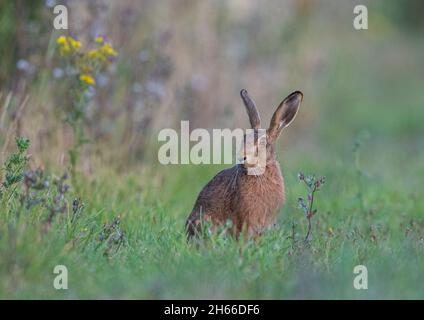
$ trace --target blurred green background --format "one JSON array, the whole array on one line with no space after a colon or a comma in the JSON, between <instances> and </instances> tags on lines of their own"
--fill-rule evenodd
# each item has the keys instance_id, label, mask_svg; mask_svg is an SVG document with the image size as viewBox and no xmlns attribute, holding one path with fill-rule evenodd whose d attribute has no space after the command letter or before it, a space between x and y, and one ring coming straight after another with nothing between
<instances>
[{"instance_id":1,"label":"blurred green background","mask_svg":"<svg viewBox=\"0 0 424 320\"><path fill-rule=\"evenodd\" d=\"M119 214L127 231L130 244L115 261L103 261L99 254L62 253L67 240L57 231L55 248L45 248L43 257L35 257L30 253L47 240L23 240L15 254L24 261L37 264L36 269L17 263L14 277L0 261L0 297L88 297L185 298L422 298L424 232L424 204L422 198L424 170L424 95L423 90L424 58L424 2L418 0L362 1L203 1L185 0L173 1L133 0L111 1L61 1L69 11L69 31L56 31L52 28L54 0L0 2L0 141L2 162L13 147L13 136L28 136L31 141L31 167L62 171L69 167L67 151L73 139L72 133L62 120L64 73L54 50L56 37L64 33L86 43L97 36L105 36L119 53L117 61L97 77L85 122L90 143L84 146L79 169L83 176L81 193L99 224ZM260 109L263 121L267 122L280 101L290 92L301 89L305 97L296 120L278 141L278 155L287 184L287 202L280 215L280 229L256 245L248 244L243 254L239 244L216 244L213 248L197 251L185 243L183 232L184 222L201 188L222 166L161 166L157 161L157 132L163 128L179 128L180 120L190 120L190 128L247 128L248 120L239 97L241 88L247 88ZM317 201L318 210L312 247L295 255L286 245L294 222L300 238L306 229L304 218L296 207L296 198L304 192L296 177L298 171L327 176L327 182ZM78 283L64 295L48 287L50 275L42 272L55 264L55 254L75 268L80 278L91 276L90 283ZM370 289L363 293L351 289L353 265L369 262ZM358 4L367 5L369 30L353 29L353 7ZM8 241L0 236L1 248L7 251Z\"/></svg>"}]
</instances>

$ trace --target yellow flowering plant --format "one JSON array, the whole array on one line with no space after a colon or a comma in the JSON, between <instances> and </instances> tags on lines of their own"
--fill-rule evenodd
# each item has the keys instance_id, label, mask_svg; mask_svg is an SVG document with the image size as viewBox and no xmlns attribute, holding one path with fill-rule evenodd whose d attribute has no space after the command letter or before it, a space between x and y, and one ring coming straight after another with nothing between
<instances>
[{"instance_id":1,"label":"yellow flowering plant","mask_svg":"<svg viewBox=\"0 0 424 320\"><path fill-rule=\"evenodd\" d=\"M95 85L95 75L107 67L117 55L117 53L110 43L105 41L103 37L96 37L94 41L96 47L84 52L81 42L71 37L59 36L56 41L60 55L66 63L74 67L77 72L79 81L88 85Z\"/></svg>"},{"instance_id":2,"label":"yellow flowering plant","mask_svg":"<svg viewBox=\"0 0 424 320\"><path fill-rule=\"evenodd\" d=\"M92 96L88 94L96 84L96 76L110 65L118 55L113 46L102 37L96 37L90 46L84 47L82 43L70 36L61 35L56 40L57 50L59 58L66 72L66 89L69 99L62 99L66 115L65 121L72 127L74 134L74 142L73 146L69 151L72 176L75 176L76 166L80 148L87 140L84 133L84 122L86 118L86 108Z\"/></svg>"}]
</instances>

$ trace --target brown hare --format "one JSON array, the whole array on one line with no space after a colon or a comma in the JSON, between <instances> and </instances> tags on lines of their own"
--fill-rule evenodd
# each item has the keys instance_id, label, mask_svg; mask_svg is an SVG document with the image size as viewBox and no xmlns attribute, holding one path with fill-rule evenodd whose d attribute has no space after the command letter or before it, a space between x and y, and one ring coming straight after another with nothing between
<instances>
[{"instance_id":1,"label":"brown hare","mask_svg":"<svg viewBox=\"0 0 424 320\"><path fill-rule=\"evenodd\" d=\"M283 179L275 153L275 142L281 133L294 119L304 95L299 91L293 92L282 101L273 115L268 130L260 130L261 122L257 108L254 102L249 96L247 91L243 89L240 94L246 108L254 135L254 142L257 148L258 142L266 145L266 165L261 174L248 174L249 169L255 170L256 164L252 164L246 161L218 173L202 190L199 194L192 211L186 222L186 230L189 238L201 232L202 226L208 225L213 229L221 225L227 226L232 234L238 238L241 232L249 238L260 235L268 227L274 224L279 210L285 200L285 189ZM266 131L266 140L262 139L257 133ZM246 148L244 148L243 161L247 158Z\"/></svg>"}]
</instances>

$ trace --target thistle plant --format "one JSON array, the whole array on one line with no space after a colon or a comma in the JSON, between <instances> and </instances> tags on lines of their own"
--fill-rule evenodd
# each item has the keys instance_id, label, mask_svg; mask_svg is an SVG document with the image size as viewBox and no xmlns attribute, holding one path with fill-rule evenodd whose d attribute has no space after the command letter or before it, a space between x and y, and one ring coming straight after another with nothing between
<instances>
[{"instance_id":1,"label":"thistle plant","mask_svg":"<svg viewBox=\"0 0 424 320\"><path fill-rule=\"evenodd\" d=\"M110 43L106 42L103 37L99 37L95 38L94 43L89 49L85 49L81 42L71 37L59 36L56 41L59 55L66 71L65 99L61 98L61 102L65 111L65 122L69 124L73 132L73 145L68 151L71 168L71 177L74 183L77 164L81 147L90 140L85 137L84 124L86 117L86 111L88 104L92 98L97 75L108 67L113 62L117 55L117 53Z\"/></svg>"},{"instance_id":2,"label":"thistle plant","mask_svg":"<svg viewBox=\"0 0 424 320\"><path fill-rule=\"evenodd\" d=\"M17 152L11 154L6 160L4 164L4 178L1 184L0 189L0 199L7 201L9 201L12 197L16 195L19 184L24 178L24 171L27 165L29 158L27 154L27 151L30 145L29 139L21 137L17 137L16 140Z\"/></svg>"},{"instance_id":3,"label":"thistle plant","mask_svg":"<svg viewBox=\"0 0 424 320\"><path fill-rule=\"evenodd\" d=\"M53 232L60 233L65 237L70 248L77 244L83 249L95 236L98 247L102 246L104 255L109 257L119 251L121 247L127 244L127 237L121 226L121 217L116 217L112 222L102 225L98 225L90 218L83 214L85 206L81 199L76 197L68 181L68 174L57 176L41 169L31 169L29 165L29 157L27 152L31 142L25 138L16 138L16 144L17 150L9 155L3 165L3 174L0 178L0 222L6 222L6 224L0 223L0 229L6 225L7 238L13 243L17 243L19 228L36 227L44 238ZM14 261L15 257L12 249L10 255L3 260ZM3 228L0 233L0 237L5 234Z\"/></svg>"},{"instance_id":4,"label":"thistle plant","mask_svg":"<svg viewBox=\"0 0 424 320\"><path fill-rule=\"evenodd\" d=\"M20 200L21 204L24 208L28 210L35 206L40 204L45 203L45 197L40 194L45 190L49 188L50 184L49 179L45 175L43 171L39 169L35 170L29 170L25 171L24 176L24 181L23 183L24 187L24 191L21 195Z\"/></svg>"},{"instance_id":5,"label":"thistle plant","mask_svg":"<svg viewBox=\"0 0 424 320\"><path fill-rule=\"evenodd\" d=\"M36 207L42 207L46 213L44 223L46 231L56 215L70 211L73 215L71 219L73 221L78 217L82 209L79 200L75 200L72 204L72 210L69 210L71 201L67 195L70 185L66 183L68 176L66 173L59 178L47 174L41 169L32 170L28 169L29 157L27 153L30 143L29 139L18 137L16 140L17 151L9 155L3 165L4 177L0 185L0 211L4 211L12 216L19 217L22 212L28 213Z\"/></svg>"},{"instance_id":6,"label":"thistle plant","mask_svg":"<svg viewBox=\"0 0 424 320\"><path fill-rule=\"evenodd\" d=\"M322 186L325 182L325 177L316 178L314 175L305 176L301 171L298 175L299 181L303 182L307 188L308 194L306 200L300 196L298 199L298 205L303 211L308 222L308 226L307 233L304 240L305 242L309 242L312 237L312 219L318 210L313 208L314 202L315 194Z\"/></svg>"},{"instance_id":7,"label":"thistle plant","mask_svg":"<svg viewBox=\"0 0 424 320\"><path fill-rule=\"evenodd\" d=\"M43 231L46 232L49 230L54 218L61 214L65 214L70 211L70 201L68 197L68 192L70 188L70 185L66 183L68 176L65 172L60 178L47 175L42 169L38 169L34 170L28 170L24 172L23 190L24 190L20 197L21 209L27 212L38 206L43 208L46 213L43 217ZM72 215L72 222L74 217Z\"/></svg>"},{"instance_id":8,"label":"thistle plant","mask_svg":"<svg viewBox=\"0 0 424 320\"><path fill-rule=\"evenodd\" d=\"M119 216L114 218L114 220L110 223L105 223L100 233L98 238L100 242L99 247L102 243L106 243L103 253L105 256L109 256L114 248L116 253L120 248L120 247L126 243L126 237L124 232L120 228L121 219Z\"/></svg>"}]
</instances>

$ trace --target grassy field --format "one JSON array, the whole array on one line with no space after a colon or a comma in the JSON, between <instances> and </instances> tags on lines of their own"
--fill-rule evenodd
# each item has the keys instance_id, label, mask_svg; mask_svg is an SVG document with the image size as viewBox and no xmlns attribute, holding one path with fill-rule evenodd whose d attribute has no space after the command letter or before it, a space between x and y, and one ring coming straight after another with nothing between
<instances>
[{"instance_id":1,"label":"grassy field","mask_svg":"<svg viewBox=\"0 0 424 320\"><path fill-rule=\"evenodd\" d=\"M135 49L156 41L144 36L152 30L165 29L141 14L140 36L125 41L126 32L111 35L119 53L113 75L106 87L98 89L82 122L63 122L63 98L73 82L55 80L51 75L55 63L54 36L47 32L46 45L36 48L42 62L37 75L22 75L14 70L14 86L0 81L13 97L9 106L6 89L0 91L0 137L3 166L0 199L0 298L51 299L97 298L176 299L424 299L424 141L423 47L422 34L405 32L383 12L375 11L367 34L351 30L351 22L343 24L344 5L337 14L322 9L318 14L299 15L297 23L287 18L281 27L274 18L269 25L264 23L279 5L274 3L255 16L261 28L255 29L254 19L239 17L205 2L184 15L177 11L173 28L187 32L193 22L198 27L197 15L209 18L189 41L176 31L172 54L152 44L149 52L156 57L149 65L142 65L147 77L135 75L137 65L129 58L139 54ZM277 226L257 240L239 240L212 234L204 241L192 243L185 241L184 224L200 189L225 165L160 165L157 160L157 130L189 118L196 126L214 128L244 126L249 124L237 92L242 86L250 90L267 119L279 101L292 90L301 89L306 97L296 120L278 141L278 156L286 183L287 201L279 213ZM311 242L303 242L307 230L307 221L296 200L308 193L298 178L298 172L326 177L326 184L317 192ZM135 81L148 88L153 75L163 82L164 92L177 92L171 102L128 91ZM201 71L215 92L212 96L209 90L193 93L179 84L191 82L186 76ZM82 147L78 164L73 167L66 151L79 149L73 142L83 121L89 142ZM56 290L53 285L56 265L66 265L68 272L68 290ZM365 265L368 270L368 290L356 290L353 285L356 265ZM250 54L227 58L220 56L240 37L239 45ZM31 147L20 152L13 142L16 136L30 137ZM167 15L172 5L159 7L146 3L154 16ZM168 79L165 68L167 54L175 67ZM213 40L205 53L200 45L202 36ZM250 31L257 36L247 44L241 40ZM25 109L19 107L27 95L29 99ZM140 99L146 104L137 110ZM187 63L186 54L194 63ZM348 20L352 10L348 5Z\"/></svg>"},{"instance_id":2,"label":"grassy field","mask_svg":"<svg viewBox=\"0 0 424 320\"><path fill-rule=\"evenodd\" d=\"M21 212L19 219L2 219L0 248L1 294L3 298L285 298L423 298L422 284L424 259L423 218L424 203L420 196L419 178L424 172L423 162L406 155L409 151L391 156L390 161L378 146L370 142L358 151L360 160L357 171L354 158L347 147L344 156L322 153L318 158L306 148L295 148L282 157L283 168L288 190L288 200L280 215L278 227L257 241L237 241L215 235L199 247L186 241L183 229L185 219L195 199L197 192L218 168L188 166L180 169L156 167L143 171L139 170L121 175L109 172L99 173L95 179L84 180L80 185L82 198L88 199L78 219L70 223L71 211L57 216L48 234L44 234L42 225L47 213L41 209ZM308 246L301 241L306 233L306 220L296 204L297 196L306 194L304 188L297 180L297 170L314 170L326 175L327 182L317 195L316 206L319 210L313 221L313 239ZM121 246L113 241L108 243L115 233L101 241L104 224L111 223L119 215L121 222L118 228L126 234ZM359 263L368 267L369 289L357 291L353 287L353 267ZM52 283L54 278L53 267L59 264L67 266L69 274L69 290L54 290ZM362 171L372 165L374 170ZM294 224L295 242L292 238Z\"/></svg>"}]
</instances>

